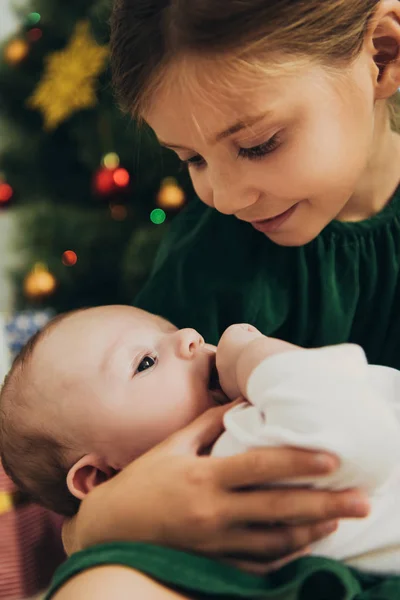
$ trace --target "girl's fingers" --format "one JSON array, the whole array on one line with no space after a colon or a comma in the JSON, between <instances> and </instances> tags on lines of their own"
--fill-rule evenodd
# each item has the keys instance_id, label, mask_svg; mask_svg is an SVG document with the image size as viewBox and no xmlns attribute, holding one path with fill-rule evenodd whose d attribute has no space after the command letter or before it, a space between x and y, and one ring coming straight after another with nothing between
<instances>
[{"instance_id":1,"label":"girl's fingers","mask_svg":"<svg viewBox=\"0 0 400 600\"><path fill-rule=\"evenodd\" d=\"M289 526L285 525L261 529L232 530L219 540L219 544L214 549L215 554L228 554L230 558L248 561L276 561L295 553L303 550L312 543L325 537L335 531L338 525L336 520L308 525Z\"/></svg>"},{"instance_id":2,"label":"girl's fingers","mask_svg":"<svg viewBox=\"0 0 400 600\"><path fill-rule=\"evenodd\" d=\"M293 561L310 554L310 547L305 547L304 549L297 551L281 559L273 561L272 562L267 560L261 561L255 560L251 561L232 558L225 558L219 559L220 561L233 566L249 573L257 575L264 575L278 570Z\"/></svg>"},{"instance_id":3,"label":"girl's fingers","mask_svg":"<svg viewBox=\"0 0 400 600\"><path fill-rule=\"evenodd\" d=\"M224 510L230 522L240 524L253 523L266 524L272 522L291 522L295 523L313 522L341 518L361 518L367 516L369 511L369 504L359 492L351 490L339 492L289 488L281 489L256 490L247 492L237 493L235 497L229 495Z\"/></svg>"},{"instance_id":4,"label":"girl's fingers","mask_svg":"<svg viewBox=\"0 0 400 600\"><path fill-rule=\"evenodd\" d=\"M165 449L167 448L174 453L185 454L197 454L203 449L210 447L222 433L224 429L223 422L224 414L234 405L230 402L229 404L209 409L186 427L170 437L163 445Z\"/></svg>"},{"instance_id":5,"label":"girl's fingers","mask_svg":"<svg viewBox=\"0 0 400 600\"><path fill-rule=\"evenodd\" d=\"M268 448L266 449L256 449L237 455L225 458L216 458L214 469L218 484L228 489L263 486L269 483L275 483L286 479L324 475L333 471L339 466L336 458L327 454L320 454L303 450L287 448Z\"/></svg>"},{"instance_id":6,"label":"girl's fingers","mask_svg":"<svg viewBox=\"0 0 400 600\"><path fill-rule=\"evenodd\" d=\"M62 529L62 541L65 553L69 556L75 552L79 551L81 549L77 546L76 523L77 517L73 517L72 519L64 519Z\"/></svg>"}]
</instances>

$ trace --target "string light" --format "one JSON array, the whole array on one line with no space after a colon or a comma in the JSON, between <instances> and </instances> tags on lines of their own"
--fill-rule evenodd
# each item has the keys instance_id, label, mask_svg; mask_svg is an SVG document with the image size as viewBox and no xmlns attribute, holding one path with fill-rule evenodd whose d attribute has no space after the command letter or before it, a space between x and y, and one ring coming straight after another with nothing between
<instances>
[{"instance_id":1,"label":"string light","mask_svg":"<svg viewBox=\"0 0 400 600\"><path fill-rule=\"evenodd\" d=\"M27 56L29 52L29 45L27 41L22 39L14 39L6 46L4 54L6 62L12 65L16 65L23 61Z\"/></svg>"},{"instance_id":2,"label":"string light","mask_svg":"<svg viewBox=\"0 0 400 600\"><path fill-rule=\"evenodd\" d=\"M150 219L153 224L158 225L162 224L165 222L166 218L166 214L163 210L158 208L153 210L150 215Z\"/></svg>"},{"instance_id":3,"label":"string light","mask_svg":"<svg viewBox=\"0 0 400 600\"><path fill-rule=\"evenodd\" d=\"M27 21L29 25L36 25L41 19L41 15L37 12L33 12L29 14L27 18Z\"/></svg>"},{"instance_id":4,"label":"string light","mask_svg":"<svg viewBox=\"0 0 400 600\"><path fill-rule=\"evenodd\" d=\"M102 160L102 164L105 168L110 169L116 169L119 167L120 163L120 159L118 155L114 152L110 152L105 155Z\"/></svg>"},{"instance_id":5,"label":"string light","mask_svg":"<svg viewBox=\"0 0 400 600\"><path fill-rule=\"evenodd\" d=\"M111 168L104 165L106 164L110 165L115 164L120 160L116 154L111 153L102 158L102 166L95 172L93 179L93 186L95 194L105 197L114 194L121 194L122 191L129 186L131 177L128 171L124 168Z\"/></svg>"},{"instance_id":6,"label":"string light","mask_svg":"<svg viewBox=\"0 0 400 600\"><path fill-rule=\"evenodd\" d=\"M128 214L127 208L123 205L117 204L112 204L114 205L110 205L110 213L112 218L116 221L121 221L125 220Z\"/></svg>"},{"instance_id":7,"label":"string light","mask_svg":"<svg viewBox=\"0 0 400 600\"><path fill-rule=\"evenodd\" d=\"M122 168L119 168L114 171L113 175L113 179L116 185L120 187L125 187L129 184L130 178L130 176L127 170Z\"/></svg>"},{"instance_id":8,"label":"string light","mask_svg":"<svg viewBox=\"0 0 400 600\"><path fill-rule=\"evenodd\" d=\"M179 186L177 180L170 177L163 180L157 197L157 203L160 208L167 210L175 210L181 208L184 204L186 199L183 189Z\"/></svg>"},{"instance_id":9,"label":"string light","mask_svg":"<svg viewBox=\"0 0 400 600\"><path fill-rule=\"evenodd\" d=\"M76 265L76 264L78 260L77 254L73 251L72 250L68 250L63 253L62 258L62 262L64 266L66 266L70 267Z\"/></svg>"},{"instance_id":10,"label":"string light","mask_svg":"<svg viewBox=\"0 0 400 600\"><path fill-rule=\"evenodd\" d=\"M27 32L27 36L30 41L32 42L36 42L40 40L42 38L43 34L42 30L39 28L33 28Z\"/></svg>"}]
</instances>

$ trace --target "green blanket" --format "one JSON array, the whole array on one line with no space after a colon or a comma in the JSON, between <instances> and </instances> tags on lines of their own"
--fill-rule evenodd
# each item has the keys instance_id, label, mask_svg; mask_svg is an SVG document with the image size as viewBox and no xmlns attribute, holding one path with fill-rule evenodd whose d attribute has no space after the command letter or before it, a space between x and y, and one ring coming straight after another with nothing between
<instances>
[{"instance_id":1,"label":"green blanket","mask_svg":"<svg viewBox=\"0 0 400 600\"><path fill-rule=\"evenodd\" d=\"M381 577L358 572L332 560L316 557L308 557L297 560L279 571L264 577L250 575L236 569L203 557L170 549L138 543L113 543L97 546L72 556L58 570L46 599L49 600L64 583L77 574L91 567L114 564L131 567L146 574L193 599L218 599L307 600L400 600L400 577Z\"/></svg>"}]
</instances>

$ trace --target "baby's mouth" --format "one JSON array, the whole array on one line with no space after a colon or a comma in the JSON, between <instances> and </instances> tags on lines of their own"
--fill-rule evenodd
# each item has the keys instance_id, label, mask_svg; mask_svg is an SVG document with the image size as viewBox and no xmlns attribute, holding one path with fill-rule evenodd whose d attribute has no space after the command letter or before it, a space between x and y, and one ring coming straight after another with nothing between
<instances>
[{"instance_id":1,"label":"baby's mouth","mask_svg":"<svg viewBox=\"0 0 400 600\"><path fill-rule=\"evenodd\" d=\"M211 365L209 382L209 386L208 386L211 391L221 390L217 368L216 367L215 358L214 356Z\"/></svg>"},{"instance_id":2,"label":"baby's mouth","mask_svg":"<svg viewBox=\"0 0 400 600\"><path fill-rule=\"evenodd\" d=\"M216 365L216 356L217 355L213 354L210 360L210 373L208 387L213 397L214 401L218 404L222 405L227 403L228 399L225 395L220 385L218 372Z\"/></svg>"}]
</instances>

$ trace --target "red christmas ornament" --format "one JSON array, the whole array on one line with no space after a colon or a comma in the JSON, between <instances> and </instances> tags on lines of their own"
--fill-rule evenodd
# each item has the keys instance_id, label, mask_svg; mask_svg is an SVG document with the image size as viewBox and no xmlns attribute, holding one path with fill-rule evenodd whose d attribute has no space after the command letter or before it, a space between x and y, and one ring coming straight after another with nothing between
<instances>
[{"instance_id":1,"label":"red christmas ornament","mask_svg":"<svg viewBox=\"0 0 400 600\"><path fill-rule=\"evenodd\" d=\"M76 265L76 264L78 260L77 254L73 251L72 250L68 250L63 253L62 258L62 263L66 266L70 267Z\"/></svg>"},{"instance_id":2,"label":"red christmas ornament","mask_svg":"<svg viewBox=\"0 0 400 600\"><path fill-rule=\"evenodd\" d=\"M14 193L12 187L8 184L4 182L0 182L0 204L2 205L6 205L11 199Z\"/></svg>"},{"instance_id":3,"label":"red christmas ornament","mask_svg":"<svg viewBox=\"0 0 400 600\"><path fill-rule=\"evenodd\" d=\"M102 166L94 175L93 185L95 193L101 196L108 196L115 192L118 188L114 180L114 169L109 169Z\"/></svg>"},{"instance_id":4,"label":"red christmas ornament","mask_svg":"<svg viewBox=\"0 0 400 600\"><path fill-rule=\"evenodd\" d=\"M93 179L93 188L96 195L103 197L107 197L115 195L121 195L121 192L127 191L130 181L130 174L126 169L119 167L109 168L102 166L96 172Z\"/></svg>"}]
</instances>

